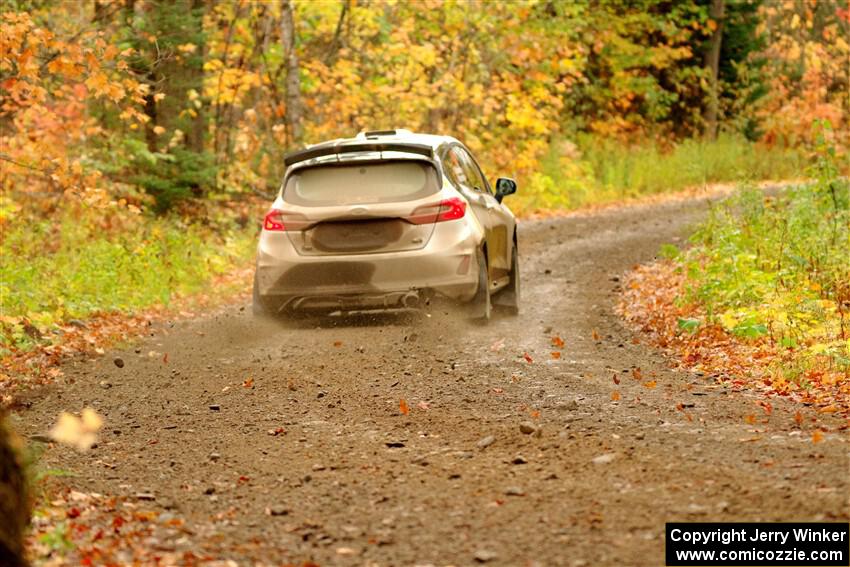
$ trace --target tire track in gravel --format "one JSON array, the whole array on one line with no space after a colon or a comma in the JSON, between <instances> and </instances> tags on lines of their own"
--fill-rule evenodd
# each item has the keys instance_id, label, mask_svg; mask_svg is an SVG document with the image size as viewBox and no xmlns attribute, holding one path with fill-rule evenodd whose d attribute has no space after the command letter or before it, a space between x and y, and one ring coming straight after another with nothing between
<instances>
[{"instance_id":1,"label":"tire track in gravel","mask_svg":"<svg viewBox=\"0 0 850 567\"><path fill-rule=\"evenodd\" d=\"M151 339L95 361L68 363L64 369L70 384L43 390L19 416L26 434L44 433L60 411L92 405L108 423L99 447L84 456L58 446L47 451L44 463L79 473L67 482L77 490L129 496L147 490L157 495L151 507L184 517L193 534L160 533L174 551L197 550L242 564L314 561L323 565L470 565L486 559L490 565L662 565L665 521L785 521L848 520L847 435L830 434L817 446L793 424L796 407L776 399L768 428L758 439L742 417L757 411L755 394L731 392L705 378L670 370L658 352L637 343L613 313L620 278L632 265L652 259L661 244L679 240L708 207L703 200L612 210L586 216L522 223L519 238L524 297L521 315L478 328L454 316L452 308L436 307L428 317L388 316L292 324L259 321L237 308L201 319L157 327ZM553 334L566 341L560 360L551 358ZM635 367L658 387L649 390L631 377ZM540 433L522 434L519 424L529 420ZM407 416L398 412L401 398L412 408ZM687 403L693 422L674 406ZM122 356L126 367L114 368L112 356Z\"/></svg>"}]
</instances>

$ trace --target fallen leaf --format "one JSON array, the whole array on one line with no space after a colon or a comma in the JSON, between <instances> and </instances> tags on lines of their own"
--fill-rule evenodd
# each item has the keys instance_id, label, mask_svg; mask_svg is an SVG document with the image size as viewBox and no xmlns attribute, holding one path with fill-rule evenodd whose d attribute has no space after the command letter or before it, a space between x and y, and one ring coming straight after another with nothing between
<instances>
[{"instance_id":1,"label":"fallen leaf","mask_svg":"<svg viewBox=\"0 0 850 567\"><path fill-rule=\"evenodd\" d=\"M750 414L744 417L744 419L746 423L750 425L755 425L756 421L755 415L751 414Z\"/></svg>"},{"instance_id":2,"label":"fallen leaf","mask_svg":"<svg viewBox=\"0 0 850 567\"><path fill-rule=\"evenodd\" d=\"M338 341L334 341L333 346L336 347L341 347L343 343L341 342L343 341L336 340Z\"/></svg>"},{"instance_id":3,"label":"fallen leaf","mask_svg":"<svg viewBox=\"0 0 850 567\"><path fill-rule=\"evenodd\" d=\"M248 388L252 388L254 384L254 380L253 377L248 377L242 384L243 387Z\"/></svg>"},{"instance_id":4,"label":"fallen leaf","mask_svg":"<svg viewBox=\"0 0 850 567\"><path fill-rule=\"evenodd\" d=\"M164 364L167 364L168 362L168 353L165 353L162 360Z\"/></svg>"},{"instance_id":5,"label":"fallen leaf","mask_svg":"<svg viewBox=\"0 0 850 567\"><path fill-rule=\"evenodd\" d=\"M652 381L648 381L642 384L644 387L650 389L655 388L657 384L655 380L650 380Z\"/></svg>"},{"instance_id":6,"label":"fallen leaf","mask_svg":"<svg viewBox=\"0 0 850 567\"><path fill-rule=\"evenodd\" d=\"M524 358L529 364L533 363L533 360L531 356L526 352L522 354Z\"/></svg>"},{"instance_id":7,"label":"fallen leaf","mask_svg":"<svg viewBox=\"0 0 850 567\"><path fill-rule=\"evenodd\" d=\"M621 397L619 391L615 390L611 393L611 400L614 401L619 401Z\"/></svg>"},{"instance_id":8,"label":"fallen leaf","mask_svg":"<svg viewBox=\"0 0 850 567\"><path fill-rule=\"evenodd\" d=\"M814 430L812 436L812 442L814 443L818 443L822 441L823 439L823 433L819 430Z\"/></svg>"},{"instance_id":9,"label":"fallen leaf","mask_svg":"<svg viewBox=\"0 0 850 567\"><path fill-rule=\"evenodd\" d=\"M559 348L563 348L565 344L565 343L562 338L556 335L551 338L551 344L556 347Z\"/></svg>"},{"instance_id":10,"label":"fallen leaf","mask_svg":"<svg viewBox=\"0 0 850 567\"><path fill-rule=\"evenodd\" d=\"M632 369L632 375L635 380L642 380L642 375L640 367Z\"/></svg>"},{"instance_id":11,"label":"fallen leaf","mask_svg":"<svg viewBox=\"0 0 850 567\"><path fill-rule=\"evenodd\" d=\"M596 329L593 329L592 332L592 339L595 341L599 341L601 337L600 336Z\"/></svg>"},{"instance_id":12,"label":"fallen leaf","mask_svg":"<svg viewBox=\"0 0 850 567\"><path fill-rule=\"evenodd\" d=\"M795 414L794 419L797 425L801 426L803 421L803 417L800 411L798 410Z\"/></svg>"},{"instance_id":13,"label":"fallen leaf","mask_svg":"<svg viewBox=\"0 0 850 567\"><path fill-rule=\"evenodd\" d=\"M423 410L427 410L431 408L430 407L428 403L424 401L420 401L417 405L418 408Z\"/></svg>"},{"instance_id":14,"label":"fallen leaf","mask_svg":"<svg viewBox=\"0 0 850 567\"><path fill-rule=\"evenodd\" d=\"M819 411L822 413L834 413L838 411L838 407L833 404L823 408Z\"/></svg>"},{"instance_id":15,"label":"fallen leaf","mask_svg":"<svg viewBox=\"0 0 850 567\"><path fill-rule=\"evenodd\" d=\"M561 355L561 352L557 351L550 352L552 359L560 359Z\"/></svg>"},{"instance_id":16,"label":"fallen leaf","mask_svg":"<svg viewBox=\"0 0 850 567\"><path fill-rule=\"evenodd\" d=\"M409 408L407 402L403 399L401 399L399 403L399 409L400 413L404 415L408 415L409 413Z\"/></svg>"},{"instance_id":17,"label":"fallen leaf","mask_svg":"<svg viewBox=\"0 0 850 567\"><path fill-rule=\"evenodd\" d=\"M620 380L617 374L615 373L613 374L612 375L612 379L614 383L614 384L618 385L620 384Z\"/></svg>"},{"instance_id":18,"label":"fallen leaf","mask_svg":"<svg viewBox=\"0 0 850 567\"><path fill-rule=\"evenodd\" d=\"M60 443L72 446L83 452L89 450L97 441L97 433L103 425L103 420L92 408L84 408L79 417L66 412L61 413L57 422L49 433L50 438Z\"/></svg>"}]
</instances>

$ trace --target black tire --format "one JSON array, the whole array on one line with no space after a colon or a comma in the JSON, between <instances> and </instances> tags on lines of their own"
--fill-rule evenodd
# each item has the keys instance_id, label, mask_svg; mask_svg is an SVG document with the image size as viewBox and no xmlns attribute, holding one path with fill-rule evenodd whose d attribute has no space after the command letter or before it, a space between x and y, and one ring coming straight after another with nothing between
<instances>
[{"instance_id":1,"label":"black tire","mask_svg":"<svg viewBox=\"0 0 850 567\"><path fill-rule=\"evenodd\" d=\"M483 324L489 323L492 315L492 303L490 291L490 283L486 257L482 249L477 255L479 274L478 285L478 289L470 304L471 317L476 322Z\"/></svg>"},{"instance_id":2,"label":"black tire","mask_svg":"<svg viewBox=\"0 0 850 567\"><path fill-rule=\"evenodd\" d=\"M279 309L280 305L275 301L260 295L256 274L253 282L252 305L252 314L259 317L275 317L279 316Z\"/></svg>"},{"instance_id":3,"label":"black tire","mask_svg":"<svg viewBox=\"0 0 850 567\"><path fill-rule=\"evenodd\" d=\"M518 248L514 242L512 252L512 259L510 277L510 282L496 297L495 303L499 307L500 311L512 316L519 315L521 294L520 275L518 259Z\"/></svg>"}]
</instances>

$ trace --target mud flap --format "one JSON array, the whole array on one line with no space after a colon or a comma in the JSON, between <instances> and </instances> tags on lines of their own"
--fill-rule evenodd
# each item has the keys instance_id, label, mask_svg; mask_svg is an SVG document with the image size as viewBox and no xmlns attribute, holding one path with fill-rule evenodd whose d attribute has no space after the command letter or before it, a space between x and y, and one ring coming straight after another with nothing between
<instances>
[{"instance_id":1,"label":"mud flap","mask_svg":"<svg viewBox=\"0 0 850 567\"><path fill-rule=\"evenodd\" d=\"M280 304L277 302L267 297L260 295L256 273L255 275L253 284L252 301L252 312L254 316L263 317L275 317L279 316Z\"/></svg>"},{"instance_id":2,"label":"mud flap","mask_svg":"<svg viewBox=\"0 0 850 567\"><path fill-rule=\"evenodd\" d=\"M478 284L478 290L469 305L469 309L470 317L477 322L484 324L488 323L492 314L492 306L490 290L490 285L486 258L482 250L477 253L479 279Z\"/></svg>"},{"instance_id":3,"label":"mud flap","mask_svg":"<svg viewBox=\"0 0 850 567\"><path fill-rule=\"evenodd\" d=\"M510 279L510 283L493 298L494 305L498 307L500 311L510 315L518 315L521 295L520 276L518 261L518 250L516 244L513 244Z\"/></svg>"}]
</instances>

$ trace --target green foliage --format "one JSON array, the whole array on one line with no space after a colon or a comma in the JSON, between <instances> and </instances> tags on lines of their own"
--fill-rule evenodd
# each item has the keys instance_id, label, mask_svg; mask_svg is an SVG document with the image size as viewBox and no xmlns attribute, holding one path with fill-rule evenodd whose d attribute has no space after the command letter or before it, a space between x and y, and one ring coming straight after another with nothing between
<instances>
[{"instance_id":1,"label":"green foliage","mask_svg":"<svg viewBox=\"0 0 850 567\"><path fill-rule=\"evenodd\" d=\"M147 217L124 219L125 225L107 230L114 219L100 217L88 212L70 212L50 218L13 226L5 232L0 246L0 309L7 318L21 317L38 329L49 329L51 324L74 318L81 318L96 312L121 311L126 312L156 304L167 304L173 297L203 290L212 277L248 260L254 252L255 231L226 226L211 228L170 217L159 218ZM2 346L27 347L34 340L20 321L11 336L3 336Z\"/></svg>"},{"instance_id":2,"label":"green foliage","mask_svg":"<svg viewBox=\"0 0 850 567\"><path fill-rule=\"evenodd\" d=\"M825 357L844 371L849 371L850 339L850 182L838 176L835 151L826 142L830 129L828 123L822 123L818 159L810 171L812 183L793 187L776 196L766 196L751 187L713 208L709 219L694 236L695 247L687 254L690 283L689 298L705 306L713 320L738 336L752 338L766 336L787 348L806 349L809 360Z\"/></svg>"},{"instance_id":3,"label":"green foliage","mask_svg":"<svg viewBox=\"0 0 850 567\"><path fill-rule=\"evenodd\" d=\"M39 536L39 542L44 545L53 552L63 556L76 548L70 537L67 522L58 522L51 530Z\"/></svg>"},{"instance_id":4,"label":"green foliage","mask_svg":"<svg viewBox=\"0 0 850 567\"><path fill-rule=\"evenodd\" d=\"M525 186L521 186L517 198L511 198L510 205L521 210L550 209L567 209L702 186L710 183L792 178L801 175L805 169L807 161L801 151L777 147L771 148L750 142L742 137L724 134L714 141L690 139L674 145L671 150L650 142L628 146L615 140L583 135L578 137L579 145L564 141L554 142L542 160L540 172L532 175Z\"/></svg>"},{"instance_id":5,"label":"green foliage","mask_svg":"<svg viewBox=\"0 0 850 567\"><path fill-rule=\"evenodd\" d=\"M168 153L149 152L145 146L141 145L135 161L140 172L131 181L143 188L147 194L153 197L155 202L154 209L156 213L165 213L181 202L194 197L199 197L216 184L216 168L212 154L205 152L197 152L178 147L174 148Z\"/></svg>"},{"instance_id":6,"label":"green foliage","mask_svg":"<svg viewBox=\"0 0 850 567\"><path fill-rule=\"evenodd\" d=\"M679 318L677 321L677 325L679 329L692 333L696 332L700 325L700 321L698 319L690 318Z\"/></svg>"}]
</instances>

